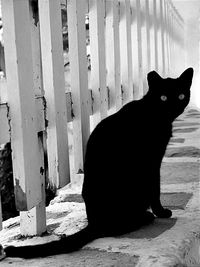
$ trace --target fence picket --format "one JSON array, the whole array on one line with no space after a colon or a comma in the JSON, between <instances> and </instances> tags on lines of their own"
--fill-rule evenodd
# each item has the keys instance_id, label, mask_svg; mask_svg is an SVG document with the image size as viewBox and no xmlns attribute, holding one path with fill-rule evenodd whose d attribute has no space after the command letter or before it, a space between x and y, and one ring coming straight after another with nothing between
<instances>
[{"instance_id":1,"label":"fence picket","mask_svg":"<svg viewBox=\"0 0 200 267\"><path fill-rule=\"evenodd\" d=\"M48 167L50 183L54 186L61 187L67 184L70 180L68 145L67 132L67 116L65 91L64 70L63 48L62 41L61 10L60 12L60 0L53 0L55 1L47 0L48 1L39 0L39 13L40 27L41 43L42 59L43 81L47 110L47 119L48 123L47 132L47 137Z\"/></svg>"},{"instance_id":2,"label":"fence picket","mask_svg":"<svg viewBox=\"0 0 200 267\"><path fill-rule=\"evenodd\" d=\"M109 92L109 106L111 109L110 113L113 113L115 111L120 109L122 105L121 85L120 62L120 54L119 31L119 4L118 0L114 1L106 1L106 56L107 78L107 84Z\"/></svg>"},{"instance_id":3,"label":"fence picket","mask_svg":"<svg viewBox=\"0 0 200 267\"><path fill-rule=\"evenodd\" d=\"M74 163L75 173L83 173L83 160L86 148L86 144L90 133L89 116L89 101L88 78L88 68L86 50L86 31L85 24L86 2L85 0L80 1L78 0L68 1L67 9L68 15L68 22L69 50L70 70L71 82L71 87L73 115L74 115L73 121L74 155Z\"/></svg>"},{"instance_id":4,"label":"fence picket","mask_svg":"<svg viewBox=\"0 0 200 267\"><path fill-rule=\"evenodd\" d=\"M150 22L151 24L150 15L149 4L149 0L145 0L145 12L146 26L146 30L147 46L147 56L146 54L147 60L147 72L149 72L151 67L151 51L150 53L151 49L150 36Z\"/></svg>"},{"instance_id":5,"label":"fence picket","mask_svg":"<svg viewBox=\"0 0 200 267\"><path fill-rule=\"evenodd\" d=\"M114 44L114 30L113 25L114 27L113 14L113 7L114 1L105 1L105 20L106 24L105 31L106 53L106 61L107 79L106 83L107 81L108 99L108 105L110 110L109 114L115 112L115 105L116 101L115 96L116 98L115 91L115 78L114 67L115 61L114 48L113 50Z\"/></svg>"},{"instance_id":6,"label":"fence picket","mask_svg":"<svg viewBox=\"0 0 200 267\"><path fill-rule=\"evenodd\" d=\"M158 63L158 32L157 17L157 0L153 0L153 19L154 35L154 41L155 55L154 53L155 59L155 70L158 71L158 66L159 68Z\"/></svg>"},{"instance_id":7,"label":"fence picket","mask_svg":"<svg viewBox=\"0 0 200 267\"><path fill-rule=\"evenodd\" d=\"M165 38L164 21L164 4L163 0L160 0L160 17L161 33L161 42L162 58L162 75L165 76L166 76L166 66L165 49L166 44L165 42Z\"/></svg>"},{"instance_id":8,"label":"fence picket","mask_svg":"<svg viewBox=\"0 0 200 267\"><path fill-rule=\"evenodd\" d=\"M160 71L163 76L163 73L163 56L164 58L163 51L163 46L162 41L163 41L162 37L162 33L161 16L161 1L159 0L157 0L156 5L156 19L157 35L157 41L158 57L158 68Z\"/></svg>"},{"instance_id":9,"label":"fence picket","mask_svg":"<svg viewBox=\"0 0 200 267\"><path fill-rule=\"evenodd\" d=\"M163 15L163 35L164 49L165 67L164 65L165 72L165 76L168 76L168 46L167 29L167 22L166 5L165 0L162 1Z\"/></svg>"},{"instance_id":10,"label":"fence picket","mask_svg":"<svg viewBox=\"0 0 200 267\"><path fill-rule=\"evenodd\" d=\"M148 90L147 81L146 77L149 70L148 65L149 65L148 58L148 39L147 41L148 33L148 20L147 16L148 16L146 5L146 1L145 0L141 0L140 3L141 20L141 37L142 43L141 41L142 51L142 66L143 84L143 94L146 94L147 90Z\"/></svg>"},{"instance_id":11,"label":"fence picket","mask_svg":"<svg viewBox=\"0 0 200 267\"><path fill-rule=\"evenodd\" d=\"M142 97L143 95L143 84L142 63L142 58L141 33L141 21L140 4L140 0L131 0L131 19L132 23L131 24L132 44L132 52L133 72L133 77L134 99L138 99Z\"/></svg>"},{"instance_id":12,"label":"fence picket","mask_svg":"<svg viewBox=\"0 0 200 267\"><path fill-rule=\"evenodd\" d=\"M122 91L123 104L127 103L128 102L133 99L133 88L132 67L132 55L131 42L132 44L131 35L131 23L130 4L130 0L120 0L120 26L119 24L120 32L120 55L121 69Z\"/></svg>"},{"instance_id":13,"label":"fence picket","mask_svg":"<svg viewBox=\"0 0 200 267\"><path fill-rule=\"evenodd\" d=\"M120 48L119 25L120 19L119 8L119 2L118 0L114 0L113 3L113 25L114 43L114 64L115 82L115 88L116 110L119 110L122 106L122 99L121 80L121 69L120 52Z\"/></svg>"},{"instance_id":14,"label":"fence picket","mask_svg":"<svg viewBox=\"0 0 200 267\"><path fill-rule=\"evenodd\" d=\"M107 99L106 76L106 63L105 40L105 0L89 0L89 7L90 37L90 41L91 63L91 85L93 100L93 122L92 129L96 126L99 121L107 116L108 103Z\"/></svg>"}]
</instances>

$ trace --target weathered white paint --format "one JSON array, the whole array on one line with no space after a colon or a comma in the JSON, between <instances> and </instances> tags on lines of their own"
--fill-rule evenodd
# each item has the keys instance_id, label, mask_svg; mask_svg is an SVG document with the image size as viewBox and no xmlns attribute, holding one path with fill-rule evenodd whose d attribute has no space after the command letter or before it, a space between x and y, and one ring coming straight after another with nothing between
<instances>
[{"instance_id":1,"label":"weathered white paint","mask_svg":"<svg viewBox=\"0 0 200 267\"><path fill-rule=\"evenodd\" d=\"M120 52L121 72L121 76L123 95L122 93L123 103L124 104L128 102L133 99L133 92L132 61L132 50L131 43L132 45L131 27L131 17L130 0L120 0L120 23L119 27L120 31Z\"/></svg>"},{"instance_id":2,"label":"weathered white paint","mask_svg":"<svg viewBox=\"0 0 200 267\"><path fill-rule=\"evenodd\" d=\"M16 205L19 210L28 210L37 205L42 199L40 172L40 164L38 158L38 140L36 128L36 114L34 94L33 69L32 51L30 22L29 9L29 3L25 0L18 1L12 0L4 0L2 3L2 9L4 29L4 36L6 67L9 110L11 121L11 140L12 148L13 170L15 191L16 201Z\"/></svg>"},{"instance_id":3,"label":"weathered white paint","mask_svg":"<svg viewBox=\"0 0 200 267\"><path fill-rule=\"evenodd\" d=\"M138 75L139 81L138 79L139 93L139 98L141 98L142 97L144 93L143 82L143 62L142 45L142 34L141 30L142 24L141 9L141 5L140 0L136 0L136 14L137 22L136 20L137 26L137 33L138 51L138 64L139 62L138 69Z\"/></svg>"},{"instance_id":4,"label":"weathered white paint","mask_svg":"<svg viewBox=\"0 0 200 267\"><path fill-rule=\"evenodd\" d=\"M57 187L61 187L68 183L70 179L68 147L67 130L67 115L65 97L64 65L62 41L61 13L60 8L60 0L39 0L39 9L40 29L41 43L42 59L43 83L47 108L47 119L48 123L47 132L48 161L49 175L50 182Z\"/></svg>"},{"instance_id":5,"label":"weathered white paint","mask_svg":"<svg viewBox=\"0 0 200 267\"><path fill-rule=\"evenodd\" d=\"M146 33L147 49L147 56L146 54L147 60L147 72L149 72L151 67L151 51L150 53L151 49L150 36L150 26L151 22L150 18L149 1L150 0L145 0L145 11L146 27Z\"/></svg>"},{"instance_id":6,"label":"weathered white paint","mask_svg":"<svg viewBox=\"0 0 200 267\"><path fill-rule=\"evenodd\" d=\"M111 106L112 108L111 112L113 113L116 111L115 106L116 101L115 86L115 70L114 66L115 62L114 47L114 27L113 9L114 1L105 1L105 28L105 32L106 52L106 62L107 78L106 83L107 81L108 97L108 110Z\"/></svg>"},{"instance_id":7,"label":"weathered white paint","mask_svg":"<svg viewBox=\"0 0 200 267\"><path fill-rule=\"evenodd\" d=\"M169 68L170 66L169 59L170 61L169 56L169 41L168 24L168 16L167 12L168 12L167 4L166 0L163 0L163 19L164 35L164 41L165 55L164 53L165 57L165 73L167 77L169 74Z\"/></svg>"},{"instance_id":8,"label":"weathered white paint","mask_svg":"<svg viewBox=\"0 0 200 267\"><path fill-rule=\"evenodd\" d=\"M106 44L106 57L107 79L107 84L109 92L109 100L108 98L109 107L111 110L110 112L112 113L121 108L122 104L121 85L120 58L120 54L119 31L119 19L120 21L119 12L119 4L118 0L113 0L115 1L106 1L106 7L105 5L106 11L106 30L105 34Z\"/></svg>"},{"instance_id":9,"label":"weathered white paint","mask_svg":"<svg viewBox=\"0 0 200 267\"><path fill-rule=\"evenodd\" d=\"M119 27L120 18L119 9L119 2L118 0L114 0L113 3L113 21L114 47L114 66L115 80L115 84L116 106L116 110L119 110L122 106L122 99L121 80L121 70L120 51L120 46Z\"/></svg>"},{"instance_id":10,"label":"weathered white paint","mask_svg":"<svg viewBox=\"0 0 200 267\"><path fill-rule=\"evenodd\" d=\"M166 65L165 48L166 44L165 42L165 38L164 33L165 35L164 24L164 0L160 0L160 23L161 27L160 25L161 35L161 42L162 64L162 75L165 76L166 74Z\"/></svg>"},{"instance_id":11,"label":"weathered white paint","mask_svg":"<svg viewBox=\"0 0 200 267\"><path fill-rule=\"evenodd\" d=\"M30 20L31 34L32 48L33 68L34 89L35 96L42 96L44 95L44 91L42 81L42 69L41 58L40 39L40 29L39 16L38 11L35 15L33 12L33 10L30 6Z\"/></svg>"},{"instance_id":12,"label":"weathered white paint","mask_svg":"<svg viewBox=\"0 0 200 267\"><path fill-rule=\"evenodd\" d=\"M148 89L147 80L146 78L150 68L149 66L148 57L148 50L150 52L150 43L147 42L151 40L149 40L147 39L150 32L149 31L148 22L149 18L149 14L147 9L146 2L147 1L143 0L140 2L141 18L141 34L142 58L142 66L143 86L143 94L147 94L146 93ZM149 55L150 58L150 54L149 53Z\"/></svg>"},{"instance_id":13,"label":"weathered white paint","mask_svg":"<svg viewBox=\"0 0 200 267\"><path fill-rule=\"evenodd\" d=\"M5 144L10 141L10 130L9 119L8 108L7 104L0 104L0 126L1 124L0 131L0 145L3 144Z\"/></svg>"},{"instance_id":14,"label":"weathered white paint","mask_svg":"<svg viewBox=\"0 0 200 267\"><path fill-rule=\"evenodd\" d=\"M154 44L155 52L154 56L155 58L155 66L154 66L156 71L158 71L159 66L158 63L158 56L159 58L158 51L158 29L157 20L158 16L157 9L157 0L153 0L153 19L154 35L154 42L155 46Z\"/></svg>"},{"instance_id":15,"label":"weathered white paint","mask_svg":"<svg viewBox=\"0 0 200 267\"><path fill-rule=\"evenodd\" d=\"M89 11L90 33L90 40L91 62L91 86L93 98L93 111L94 113L93 118L93 122L92 129L97 125L99 121L107 116L108 103L107 99L106 76L106 63L105 40L105 0L89 0Z\"/></svg>"},{"instance_id":16,"label":"weathered white paint","mask_svg":"<svg viewBox=\"0 0 200 267\"><path fill-rule=\"evenodd\" d=\"M162 46L161 25L161 11L160 0L156 0L156 19L157 35L157 46L158 62L158 69L161 75L163 74L163 61Z\"/></svg>"},{"instance_id":17,"label":"weathered white paint","mask_svg":"<svg viewBox=\"0 0 200 267\"><path fill-rule=\"evenodd\" d=\"M155 39L154 22L154 4L153 0L151 1L149 1L149 5L150 21L150 48L151 46L150 55L150 71L155 70L155 56L156 52L155 47Z\"/></svg>"},{"instance_id":18,"label":"weathered white paint","mask_svg":"<svg viewBox=\"0 0 200 267\"><path fill-rule=\"evenodd\" d=\"M86 31L85 24L86 4L86 0L78 1L80 0L76 0L67 2L68 22L69 49L70 71L71 80L70 83L71 87L72 105L72 111L74 116L73 121L74 157L74 163L75 173L83 172L83 161L85 153L87 140L88 140L90 132L89 117L89 101L88 78L87 56L86 53Z\"/></svg>"},{"instance_id":19,"label":"weathered white paint","mask_svg":"<svg viewBox=\"0 0 200 267\"><path fill-rule=\"evenodd\" d=\"M137 2L137 0L131 0L131 25L132 51L133 79L133 89L134 99L140 99L143 94L143 87L142 66L142 56L141 37L141 29L140 12L138 12L138 7L140 6L140 2Z\"/></svg>"},{"instance_id":20,"label":"weathered white paint","mask_svg":"<svg viewBox=\"0 0 200 267\"><path fill-rule=\"evenodd\" d=\"M23 236L32 235L40 235L46 231L46 212L45 205L46 201L45 192L45 182L44 171L47 166L44 166L44 158L43 137L43 132L45 129L44 104L44 100L42 96L44 95L42 81L41 53L40 46L40 35L38 15L33 13L33 9L29 7L30 15L30 20L31 36L32 46L33 68L33 74L34 90L36 110L37 110L36 116L37 128L37 132L39 132L38 137L38 144L39 146L38 155L40 170L41 189L39 188L38 190L42 190L42 200L39 204L28 211L20 212L20 231Z\"/></svg>"},{"instance_id":21,"label":"weathered white paint","mask_svg":"<svg viewBox=\"0 0 200 267\"><path fill-rule=\"evenodd\" d=\"M0 78L0 104L3 104L7 103L7 90L6 79L4 78Z\"/></svg>"},{"instance_id":22,"label":"weathered white paint","mask_svg":"<svg viewBox=\"0 0 200 267\"><path fill-rule=\"evenodd\" d=\"M0 145L6 143L10 141L10 120L9 107L7 97L6 98L6 102L5 100L4 104L0 104L0 126L1 124L0 133ZM36 119L37 123L36 124L37 132L45 131L46 128L45 123L45 101L43 97L35 97L36 113ZM67 122L71 122L73 119L72 113L73 113L72 107L71 92L68 92L65 94L65 98L67 110ZM91 90L89 90L88 106L89 114L90 115L92 115L92 105Z\"/></svg>"},{"instance_id":23,"label":"weathered white paint","mask_svg":"<svg viewBox=\"0 0 200 267\"><path fill-rule=\"evenodd\" d=\"M38 156L40 164L40 175L41 183L42 197L42 201L35 207L28 211L20 212L20 229L21 235L25 236L29 236L40 235L46 231L46 207L45 205L46 201L45 192L45 188L44 167L45 169L44 162L44 155L43 138L45 138L41 132L38 137L39 147L39 151Z\"/></svg>"}]
</instances>

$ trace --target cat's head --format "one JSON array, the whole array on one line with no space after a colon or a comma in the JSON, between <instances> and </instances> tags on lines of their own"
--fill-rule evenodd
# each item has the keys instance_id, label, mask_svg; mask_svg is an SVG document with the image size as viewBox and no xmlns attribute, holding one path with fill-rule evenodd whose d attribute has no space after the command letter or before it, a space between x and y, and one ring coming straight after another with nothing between
<instances>
[{"instance_id":1,"label":"cat's head","mask_svg":"<svg viewBox=\"0 0 200 267\"><path fill-rule=\"evenodd\" d=\"M192 83L193 73L193 68L187 68L177 79L169 78L163 78L155 71L148 73L147 78L149 86L149 90L148 94L151 100L152 104L152 108L157 110L157 111L163 113L160 115L164 115L173 120L183 112L185 108L188 104L190 99L190 88Z\"/></svg>"}]
</instances>

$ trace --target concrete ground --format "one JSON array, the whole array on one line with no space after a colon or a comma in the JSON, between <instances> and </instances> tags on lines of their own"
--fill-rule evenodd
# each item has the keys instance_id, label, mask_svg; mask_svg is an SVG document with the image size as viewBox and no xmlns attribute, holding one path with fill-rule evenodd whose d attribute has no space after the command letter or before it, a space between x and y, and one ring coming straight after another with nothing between
<instances>
[{"instance_id":1,"label":"concrete ground","mask_svg":"<svg viewBox=\"0 0 200 267\"><path fill-rule=\"evenodd\" d=\"M173 217L168 219L156 219L154 223L139 230L117 238L104 238L96 240L85 247L80 251L73 253L38 259L28 260L6 258L0 264L2 267L13 266L17 267L22 266L36 267L49 266L62 267L69 266L78 267L109 266L165 267L179 267L183 266L196 267L200 266L200 193L199 189L200 169L200 111L190 107L178 118L174 124L174 135L170 143L163 161L161 172L162 176L162 193L161 198L163 205L173 210ZM34 237L26 239L20 236L19 223L19 217L7 220L4 224L4 228L0 233L0 241L1 245L10 244L20 245L41 243L56 239L58 234L70 234L82 228L86 225L86 217L84 204L80 196L81 186L78 184L72 186L68 186L61 190L58 196L47 209L47 215L48 233L41 237Z\"/></svg>"}]
</instances>

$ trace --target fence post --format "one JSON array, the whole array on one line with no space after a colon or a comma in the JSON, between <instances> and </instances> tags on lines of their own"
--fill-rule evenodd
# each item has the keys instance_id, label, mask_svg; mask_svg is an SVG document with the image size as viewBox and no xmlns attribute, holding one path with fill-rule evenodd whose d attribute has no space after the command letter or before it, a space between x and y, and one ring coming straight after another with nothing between
<instances>
[{"instance_id":1,"label":"fence post","mask_svg":"<svg viewBox=\"0 0 200 267\"><path fill-rule=\"evenodd\" d=\"M60 0L39 0L39 12L40 30L41 42L42 60L43 84L45 93L47 118L47 142L48 164L49 178L52 185L57 187L61 187L65 185L70 181L69 160L68 146L67 127L67 119L66 100L65 91L64 68L63 48L62 35L61 13Z\"/></svg>"},{"instance_id":2,"label":"fence post","mask_svg":"<svg viewBox=\"0 0 200 267\"><path fill-rule=\"evenodd\" d=\"M130 0L120 0L120 26L119 24L120 32L120 50L121 72L122 88L123 92L122 96L124 104L128 102L133 99L133 88L132 67L132 50L131 43L132 45L131 30L131 17Z\"/></svg>"},{"instance_id":3,"label":"fence post","mask_svg":"<svg viewBox=\"0 0 200 267\"><path fill-rule=\"evenodd\" d=\"M42 197L42 201L35 207L28 211L24 212L24 211L20 212L20 231L23 236L27 236L27 235L31 236L35 235L39 235L45 232L46 230L46 208L45 201L46 203L45 193L45 189L44 168L44 153L43 138L43 134L42 132L38 135L39 149L38 158L42 165L40 168L41 168L41 183Z\"/></svg>"},{"instance_id":4,"label":"fence post","mask_svg":"<svg viewBox=\"0 0 200 267\"><path fill-rule=\"evenodd\" d=\"M38 141L36 123L35 96L34 95L33 68L32 52L29 10L29 3L25 0L18 1L14 0L2 0L2 8L4 31L5 52L7 80L8 98L10 110L11 122L11 134L12 152L13 166L14 184L17 209L23 211L28 210L40 203L42 199L40 164L38 157Z\"/></svg>"},{"instance_id":5,"label":"fence post","mask_svg":"<svg viewBox=\"0 0 200 267\"><path fill-rule=\"evenodd\" d=\"M44 166L44 153L43 140L44 136L45 136L43 132L44 128L38 130L42 131L38 134L39 150L38 156L41 168L41 176L42 196L42 200L37 206L26 212L20 212L20 231L23 236L30 235L39 235L46 231L46 207L45 184L44 169L48 166ZM44 95L43 87L42 82L42 71L41 60L40 37L40 33L38 15L38 9L33 8L32 9L30 5L30 21L32 46L33 64L33 72L34 90L35 96L40 97ZM40 118L42 117L44 120L44 114L40 114ZM38 105L35 106L38 108Z\"/></svg>"},{"instance_id":6,"label":"fence post","mask_svg":"<svg viewBox=\"0 0 200 267\"><path fill-rule=\"evenodd\" d=\"M85 153L87 140L88 140L90 132L89 109L89 101L88 78L88 68L86 50L86 28L85 24L86 4L85 0L75 0L67 2L68 25L69 47L70 73L71 79L71 86L73 109L73 128L74 150L74 161L75 173L83 173L83 160Z\"/></svg>"},{"instance_id":7,"label":"fence post","mask_svg":"<svg viewBox=\"0 0 200 267\"><path fill-rule=\"evenodd\" d=\"M107 116L108 103L107 99L106 76L106 63L105 40L105 0L89 0L89 6L90 38L91 63L91 86L93 97L93 122L92 129L97 125L99 121Z\"/></svg>"}]
</instances>

